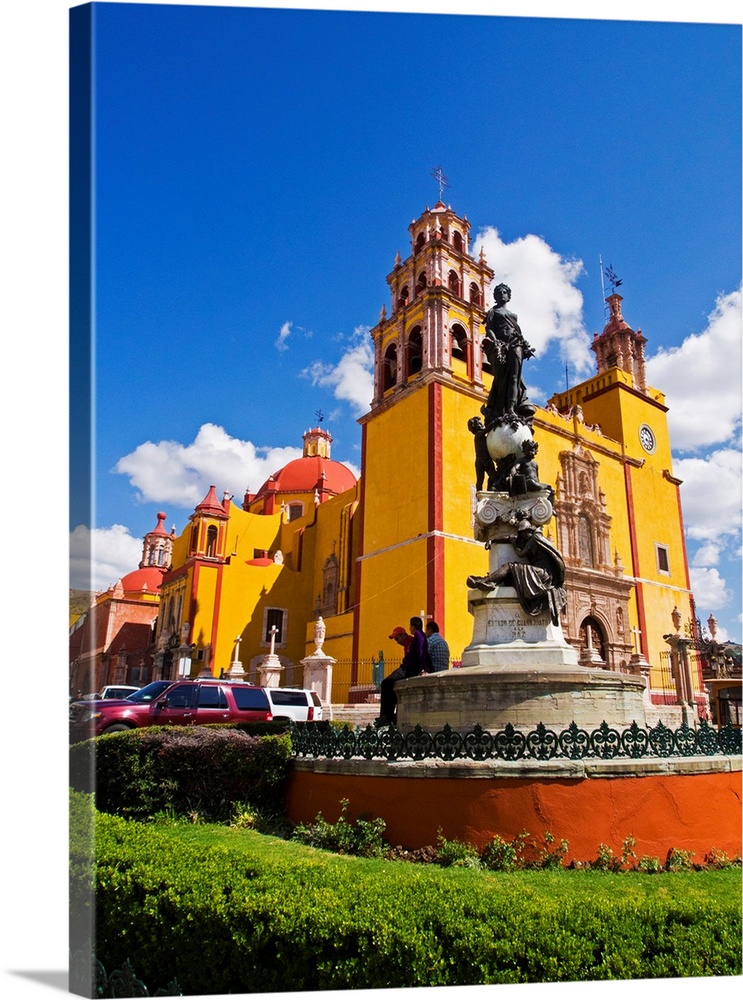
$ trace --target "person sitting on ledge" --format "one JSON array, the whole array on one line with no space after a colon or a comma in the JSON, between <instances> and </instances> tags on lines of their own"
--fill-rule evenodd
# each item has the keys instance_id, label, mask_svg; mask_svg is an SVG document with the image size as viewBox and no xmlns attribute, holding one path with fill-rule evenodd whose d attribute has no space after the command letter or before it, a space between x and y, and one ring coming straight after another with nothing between
<instances>
[{"instance_id":1,"label":"person sitting on ledge","mask_svg":"<svg viewBox=\"0 0 743 1000\"><path fill-rule=\"evenodd\" d=\"M423 623L421 617L415 616L410 619L411 636L400 626L396 627L389 637L406 649L400 666L382 681L380 689L380 714L374 725L379 726L394 725L396 721L397 698L394 688L398 681L419 675L424 672L432 672L432 667L427 638L423 630Z\"/></svg>"},{"instance_id":2,"label":"person sitting on ledge","mask_svg":"<svg viewBox=\"0 0 743 1000\"><path fill-rule=\"evenodd\" d=\"M448 644L444 638L440 633L439 625L434 621L429 621L426 625L425 630L428 641L428 647L432 663L431 672L441 672L449 669L450 652Z\"/></svg>"}]
</instances>

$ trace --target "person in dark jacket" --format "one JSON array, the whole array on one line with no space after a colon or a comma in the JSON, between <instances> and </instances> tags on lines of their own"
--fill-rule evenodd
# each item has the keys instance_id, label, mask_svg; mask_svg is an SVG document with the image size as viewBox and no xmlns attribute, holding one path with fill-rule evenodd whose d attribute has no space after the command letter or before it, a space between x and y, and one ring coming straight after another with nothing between
<instances>
[{"instance_id":1,"label":"person in dark jacket","mask_svg":"<svg viewBox=\"0 0 743 1000\"><path fill-rule=\"evenodd\" d=\"M405 651L401 665L382 681L380 689L380 714L376 722L377 726L395 724L396 720L397 697L393 688L399 680L417 676L424 672L429 672L433 670L426 636L423 630L422 618L415 616L410 619L411 640L405 647ZM404 645L404 639L398 626L389 637Z\"/></svg>"}]
</instances>

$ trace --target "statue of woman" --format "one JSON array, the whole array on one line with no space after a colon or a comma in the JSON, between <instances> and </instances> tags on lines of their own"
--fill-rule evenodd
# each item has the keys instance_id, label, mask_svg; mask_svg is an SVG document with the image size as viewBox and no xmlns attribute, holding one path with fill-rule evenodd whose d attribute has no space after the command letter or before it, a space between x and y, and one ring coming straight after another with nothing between
<instances>
[{"instance_id":1,"label":"statue of woman","mask_svg":"<svg viewBox=\"0 0 743 1000\"><path fill-rule=\"evenodd\" d=\"M490 363L493 373L493 381L484 411L487 429L501 418L508 422L521 418L526 422L532 418L536 408L527 398L525 385L522 379L522 361L534 356L534 351L524 338L518 323L516 315L506 307L512 295L509 286L501 282L494 290L495 305L488 311L485 321L486 333L482 343L483 350Z\"/></svg>"},{"instance_id":2,"label":"statue of woman","mask_svg":"<svg viewBox=\"0 0 743 1000\"><path fill-rule=\"evenodd\" d=\"M315 623L314 632L314 639L316 648L316 652L321 650L326 636L326 627L322 617L318 616Z\"/></svg>"}]
</instances>

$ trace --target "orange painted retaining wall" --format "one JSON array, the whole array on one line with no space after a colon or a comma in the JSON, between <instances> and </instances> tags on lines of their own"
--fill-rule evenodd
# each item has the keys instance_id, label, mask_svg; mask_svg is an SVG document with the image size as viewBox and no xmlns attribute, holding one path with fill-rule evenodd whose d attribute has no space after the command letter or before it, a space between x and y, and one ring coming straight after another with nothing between
<instances>
[{"instance_id":1,"label":"orange painted retaining wall","mask_svg":"<svg viewBox=\"0 0 743 1000\"><path fill-rule=\"evenodd\" d=\"M712 847L732 856L741 855L741 774L739 757L736 766L724 761L719 770L695 770L686 760L678 764L662 763L628 775L626 761L621 768L597 767L608 774L561 777L553 763L542 778L536 765L525 768L523 777L514 766L506 768L508 775L500 778L477 764L459 768L386 765L382 762L367 763L297 760L288 787L288 816L295 822L311 822L320 811L326 820L334 823L340 814L340 799L349 799L349 816L364 814L385 819L387 842L411 848L435 844L439 828L447 839L461 839L482 848L496 833L509 841L525 830L540 840L548 829L558 841L566 839L569 845L567 860L594 860L600 843L606 844L618 855L628 834L634 836L636 856L649 855L664 861L669 848L692 850L698 863Z\"/></svg>"}]
</instances>

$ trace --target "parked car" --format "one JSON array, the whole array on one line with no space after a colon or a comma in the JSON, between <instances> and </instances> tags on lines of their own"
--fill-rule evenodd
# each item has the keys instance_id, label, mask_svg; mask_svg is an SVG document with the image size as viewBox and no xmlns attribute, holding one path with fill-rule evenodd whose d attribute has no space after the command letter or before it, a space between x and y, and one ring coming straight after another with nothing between
<instances>
[{"instance_id":1,"label":"parked car","mask_svg":"<svg viewBox=\"0 0 743 1000\"><path fill-rule=\"evenodd\" d=\"M126 699L118 701L106 700L73 704L70 708L70 740L74 742L102 734L155 725L197 725L201 724L256 721L271 721L272 715L271 706L264 689L242 682L214 680L155 681Z\"/></svg>"},{"instance_id":2,"label":"parked car","mask_svg":"<svg viewBox=\"0 0 743 1000\"><path fill-rule=\"evenodd\" d=\"M83 695L79 698L74 700L90 701L94 700L115 699L121 700L126 698L140 690L140 686L122 685L108 685L103 688L101 692L95 692Z\"/></svg>"},{"instance_id":3,"label":"parked car","mask_svg":"<svg viewBox=\"0 0 743 1000\"><path fill-rule=\"evenodd\" d=\"M308 689L288 688L269 688L264 689L269 700L274 720L289 720L299 722L322 720L323 715L323 709L321 700L316 692Z\"/></svg>"}]
</instances>

